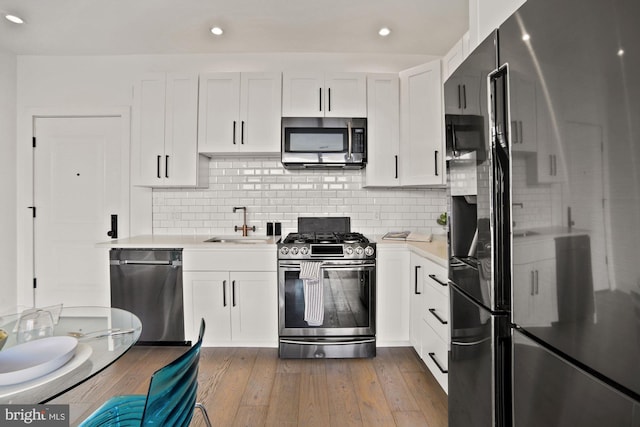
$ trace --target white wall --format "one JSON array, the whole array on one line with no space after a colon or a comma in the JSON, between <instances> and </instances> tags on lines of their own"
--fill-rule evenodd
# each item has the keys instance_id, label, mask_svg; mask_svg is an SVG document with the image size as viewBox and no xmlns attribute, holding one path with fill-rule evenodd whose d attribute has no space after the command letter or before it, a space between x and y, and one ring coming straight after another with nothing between
<instances>
[{"instance_id":1,"label":"white wall","mask_svg":"<svg viewBox=\"0 0 640 427\"><path fill-rule=\"evenodd\" d=\"M17 61L15 55L0 53L0 201L0 222L3 226L2 235L0 242L0 270L2 274L0 280L0 313L11 312L16 309L17 300L16 287L16 192L16 81Z\"/></svg>"},{"instance_id":2,"label":"white wall","mask_svg":"<svg viewBox=\"0 0 640 427\"><path fill-rule=\"evenodd\" d=\"M134 80L143 73L176 71L207 72L307 70L367 72L397 72L438 58L424 55L325 54L284 53L275 54L142 55L69 57L23 56L17 57L17 141L29 141L31 137L31 113L44 109L49 113L59 110L62 114L71 111L78 112L87 111L95 115L102 109L112 109L116 107L132 107L132 88ZM17 222L17 285L20 290L20 300L28 295L32 280L31 263L31 220L27 210L18 209ZM17 207L29 206L32 186L31 151L29 144L17 144L17 180ZM151 206L147 207L148 212L141 215L132 210L131 217L138 220L141 229L145 228L143 222L147 221L151 230ZM180 199L190 192L184 191L176 198Z\"/></svg>"},{"instance_id":3,"label":"white wall","mask_svg":"<svg viewBox=\"0 0 640 427\"><path fill-rule=\"evenodd\" d=\"M469 0L469 24L470 48L473 49L487 37L493 30L497 28L512 14L527 1L525 0Z\"/></svg>"}]
</instances>

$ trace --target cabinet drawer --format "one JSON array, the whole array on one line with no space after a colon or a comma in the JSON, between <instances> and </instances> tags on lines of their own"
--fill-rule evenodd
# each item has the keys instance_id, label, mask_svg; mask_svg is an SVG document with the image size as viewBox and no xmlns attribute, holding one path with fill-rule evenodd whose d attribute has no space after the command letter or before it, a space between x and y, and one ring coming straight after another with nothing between
<instances>
[{"instance_id":1,"label":"cabinet drawer","mask_svg":"<svg viewBox=\"0 0 640 427\"><path fill-rule=\"evenodd\" d=\"M523 264L533 262L540 260L551 259L555 258L555 240L553 239L540 240L542 241L519 243L515 239L513 246L513 258L514 264Z\"/></svg>"},{"instance_id":2,"label":"cabinet drawer","mask_svg":"<svg viewBox=\"0 0 640 427\"><path fill-rule=\"evenodd\" d=\"M448 346L432 328L426 321L422 321L423 335L422 357L424 362L445 392L448 392Z\"/></svg>"},{"instance_id":3,"label":"cabinet drawer","mask_svg":"<svg viewBox=\"0 0 640 427\"><path fill-rule=\"evenodd\" d=\"M429 286L425 286L424 293L424 310L421 317L435 330L442 339L448 342L449 338L449 322L450 316L449 299L441 294L433 288Z\"/></svg>"},{"instance_id":4,"label":"cabinet drawer","mask_svg":"<svg viewBox=\"0 0 640 427\"><path fill-rule=\"evenodd\" d=\"M428 264L425 273L424 282L427 286L433 289L448 299L449 292L448 287L448 271L445 269L434 264Z\"/></svg>"},{"instance_id":5,"label":"cabinet drawer","mask_svg":"<svg viewBox=\"0 0 640 427\"><path fill-rule=\"evenodd\" d=\"M186 250L183 253L183 271L277 271L277 258L275 244L273 250L244 250L240 249L218 250L194 250L190 251Z\"/></svg>"}]
</instances>

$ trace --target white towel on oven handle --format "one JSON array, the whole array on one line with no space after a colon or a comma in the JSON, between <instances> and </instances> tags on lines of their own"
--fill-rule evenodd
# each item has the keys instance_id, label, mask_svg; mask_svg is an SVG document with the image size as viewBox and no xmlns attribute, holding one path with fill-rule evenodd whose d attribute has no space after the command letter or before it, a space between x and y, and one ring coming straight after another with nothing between
<instances>
[{"instance_id":1,"label":"white towel on oven handle","mask_svg":"<svg viewBox=\"0 0 640 427\"><path fill-rule=\"evenodd\" d=\"M311 326L318 326L322 325L324 317L323 287L321 281L321 272L322 262L302 262L300 268L300 274L299 278L303 281L303 287L305 307L304 320Z\"/></svg>"}]
</instances>

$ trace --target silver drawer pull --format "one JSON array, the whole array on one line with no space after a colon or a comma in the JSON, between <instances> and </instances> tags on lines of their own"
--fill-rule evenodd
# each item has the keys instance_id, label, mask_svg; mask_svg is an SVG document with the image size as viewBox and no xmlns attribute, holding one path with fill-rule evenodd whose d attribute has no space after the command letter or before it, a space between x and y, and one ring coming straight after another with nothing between
<instances>
[{"instance_id":1,"label":"silver drawer pull","mask_svg":"<svg viewBox=\"0 0 640 427\"><path fill-rule=\"evenodd\" d=\"M435 356L435 353L431 352L428 353L429 356L436 365L441 372L441 373L446 374L448 373L448 370L443 369L439 362L437 360Z\"/></svg>"},{"instance_id":2,"label":"silver drawer pull","mask_svg":"<svg viewBox=\"0 0 640 427\"><path fill-rule=\"evenodd\" d=\"M428 310L441 324L446 325L448 324L448 322L444 320L436 313L436 309L432 308L428 309Z\"/></svg>"}]
</instances>

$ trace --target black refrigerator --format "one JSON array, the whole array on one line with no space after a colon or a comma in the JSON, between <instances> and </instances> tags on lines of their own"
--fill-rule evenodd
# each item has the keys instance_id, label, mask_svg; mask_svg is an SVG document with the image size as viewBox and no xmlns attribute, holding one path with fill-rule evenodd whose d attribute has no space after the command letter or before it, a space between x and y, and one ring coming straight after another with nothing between
<instances>
[{"instance_id":1,"label":"black refrigerator","mask_svg":"<svg viewBox=\"0 0 640 427\"><path fill-rule=\"evenodd\" d=\"M451 333L449 360L449 426L640 426L640 171L640 3L636 0L529 0L481 44L444 83L448 166Z\"/></svg>"}]
</instances>

